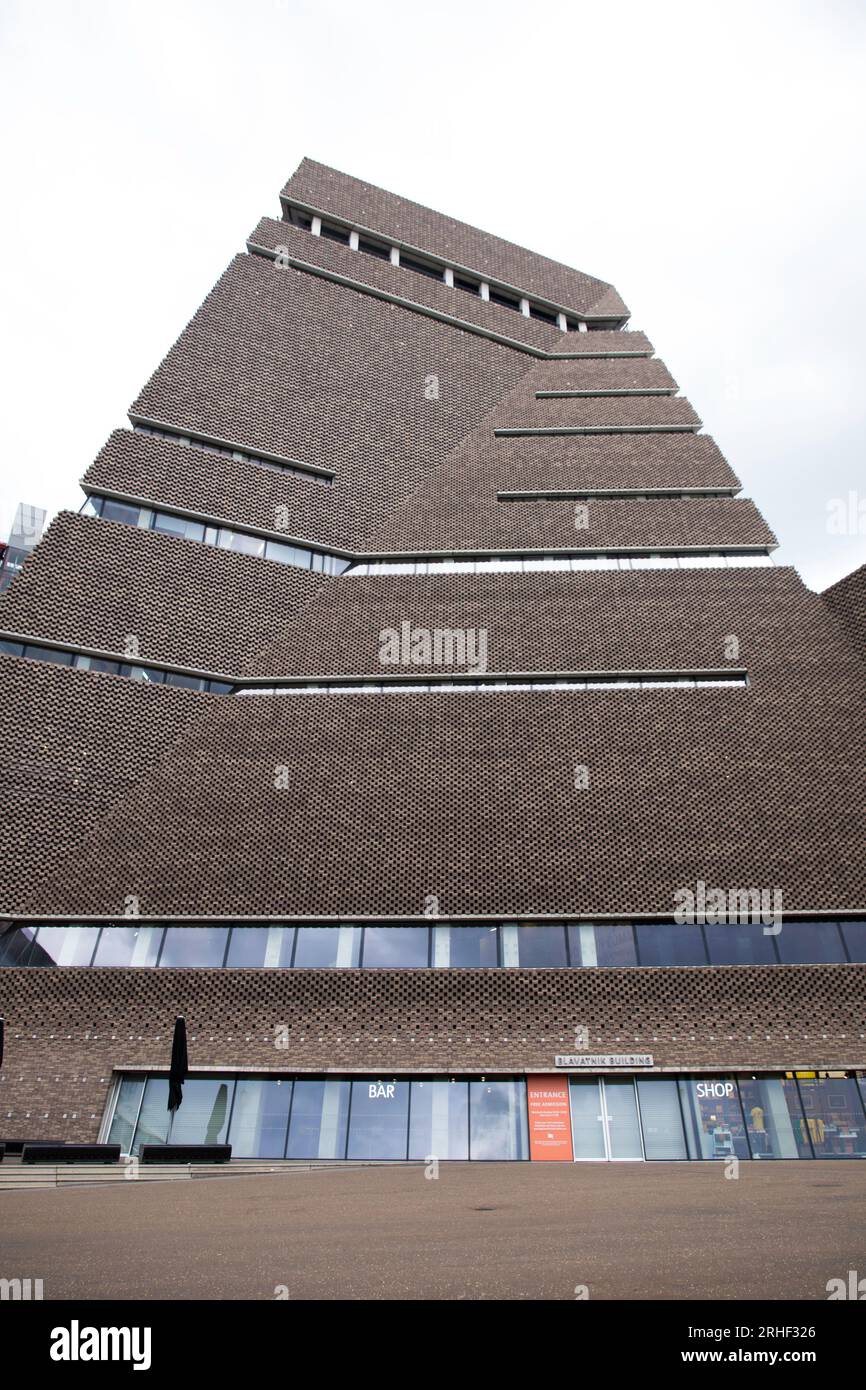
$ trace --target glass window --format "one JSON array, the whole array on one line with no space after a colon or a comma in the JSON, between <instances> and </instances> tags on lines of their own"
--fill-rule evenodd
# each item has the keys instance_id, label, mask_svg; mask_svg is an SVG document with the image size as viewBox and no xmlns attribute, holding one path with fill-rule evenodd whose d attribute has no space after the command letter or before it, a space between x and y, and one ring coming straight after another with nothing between
<instances>
[{"instance_id":1,"label":"glass window","mask_svg":"<svg viewBox=\"0 0 866 1390\"><path fill-rule=\"evenodd\" d=\"M424 967L429 964L430 927L414 927L365 927L364 932L362 963L364 967L389 968L408 968Z\"/></svg>"},{"instance_id":2,"label":"glass window","mask_svg":"<svg viewBox=\"0 0 866 1390\"><path fill-rule=\"evenodd\" d=\"M117 967L144 966L155 967L163 934L163 927L153 926L125 927L106 927L102 931L93 962L94 966L113 966Z\"/></svg>"},{"instance_id":3,"label":"glass window","mask_svg":"<svg viewBox=\"0 0 866 1390\"><path fill-rule=\"evenodd\" d=\"M841 921L840 926L851 962L866 962L866 921Z\"/></svg>"},{"instance_id":4,"label":"glass window","mask_svg":"<svg viewBox=\"0 0 866 1390\"><path fill-rule=\"evenodd\" d=\"M89 661L89 670L96 671L108 674L117 675L120 668L118 662L106 659L92 657Z\"/></svg>"},{"instance_id":5,"label":"glass window","mask_svg":"<svg viewBox=\"0 0 866 1390\"><path fill-rule=\"evenodd\" d=\"M24 655L29 658L66 666L72 666L75 654L48 647L44 647L32 644L25 646Z\"/></svg>"},{"instance_id":6,"label":"glass window","mask_svg":"<svg viewBox=\"0 0 866 1390\"><path fill-rule=\"evenodd\" d=\"M425 1160L434 1157L441 1159L469 1159L469 1114L468 1083L464 1081L425 1080L411 1082L410 1128L408 1158Z\"/></svg>"},{"instance_id":7,"label":"glass window","mask_svg":"<svg viewBox=\"0 0 866 1390\"><path fill-rule=\"evenodd\" d=\"M624 967L637 965L632 925L622 924L600 925L580 924L568 926L570 961L572 966Z\"/></svg>"},{"instance_id":8,"label":"glass window","mask_svg":"<svg viewBox=\"0 0 866 1390\"><path fill-rule=\"evenodd\" d=\"M125 504L105 497L102 502L101 518L137 526L139 521L140 510L138 506Z\"/></svg>"},{"instance_id":9,"label":"glass window","mask_svg":"<svg viewBox=\"0 0 866 1390\"><path fill-rule=\"evenodd\" d=\"M0 935L0 966L23 966L31 964L34 953L34 946L37 928L32 927L11 928Z\"/></svg>"},{"instance_id":10,"label":"glass window","mask_svg":"<svg viewBox=\"0 0 866 1390\"><path fill-rule=\"evenodd\" d=\"M405 1159L407 1155L410 1082L386 1079L352 1081L352 1092L347 1157L351 1159Z\"/></svg>"},{"instance_id":11,"label":"glass window","mask_svg":"<svg viewBox=\"0 0 866 1390\"><path fill-rule=\"evenodd\" d=\"M343 1158L345 1154L350 1089L351 1083L346 1080L315 1080L297 1079L294 1084L286 1157L290 1158L327 1159Z\"/></svg>"},{"instance_id":12,"label":"glass window","mask_svg":"<svg viewBox=\"0 0 866 1390\"><path fill-rule=\"evenodd\" d=\"M797 1080L807 1124L816 1158L849 1158L866 1156L866 1132L863 1110L855 1078L844 1073L819 1072L810 1074L797 1073Z\"/></svg>"},{"instance_id":13,"label":"glass window","mask_svg":"<svg viewBox=\"0 0 866 1390\"><path fill-rule=\"evenodd\" d=\"M457 927L448 927L449 967L496 967L498 963L498 930L497 926Z\"/></svg>"},{"instance_id":14,"label":"glass window","mask_svg":"<svg viewBox=\"0 0 866 1390\"><path fill-rule=\"evenodd\" d=\"M221 927L170 927L166 929L163 947L159 960L159 967L214 967L223 965L229 929Z\"/></svg>"},{"instance_id":15,"label":"glass window","mask_svg":"<svg viewBox=\"0 0 866 1390\"><path fill-rule=\"evenodd\" d=\"M46 959L32 962L63 967L90 966L100 928L94 927L71 926L69 927L40 927L38 931L37 944L40 951Z\"/></svg>"},{"instance_id":16,"label":"glass window","mask_svg":"<svg viewBox=\"0 0 866 1390\"><path fill-rule=\"evenodd\" d=\"M0 639L0 654L7 654L15 656L22 656L24 653L24 644L4 639Z\"/></svg>"},{"instance_id":17,"label":"glass window","mask_svg":"<svg viewBox=\"0 0 866 1390\"><path fill-rule=\"evenodd\" d=\"M170 1122L168 1139L173 1143L201 1143L214 1144L226 1142L230 1108L235 1082L231 1079L208 1078L187 1080L183 1086L183 1101ZM167 1105L167 1085L166 1081L166 1100Z\"/></svg>"},{"instance_id":18,"label":"glass window","mask_svg":"<svg viewBox=\"0 0 866 1390\"><path fill-rule=\"evenodd\" d=\"M693 966L706 964L706 956L701 927L695 924L662 924L638 924L636 928L638 958L640 966Z\"/></svg>"},{"instance_id":19,"label":"glass window","mask_svg":"<svg viewBox=\"0 0 866 1390\"><path fill-rule=\"evenodd\" d=\"M268 540L266 548L266 557L271 560L303 568L310 569L310 552L302 548L284 543Z\"/></svg>"},{"instance_id":20,"label":"glass window","mask_svg":"<svg viewBox=\"0 0 866 1390\"><path fill-rule=\"evenodd\" d=\"M520 925L517 932L519 965L523 967L538 968L554 968L567 966L566 939L565 926L559 924L555 925Z\"/></svg>"},{"instance_id":21,"label":"glass window","mask_svg":"<svg viewBox=\"0 0 866 1390\"><path fill-rule=\"evenodd\" d=\"M292 1086L291 1080L262 1080L241 1079L237 1080L229 1134L233 1158L259 1157L266 1158L283 1158L285 1150Z\"/></svg>"},{"instance_id":22,"label":"glass window","mask_svg":"<svg viewBox=\"0 0 866 1390\"><path fill-rule=\"evenodd\" d=\"M264 538L230 530L226 528L220 528L218 544L222 548L249 555L260 557L264 555L265 543Z\"/></svg>"},{"instance_id":23,"label":"glass window","mask_svg":"<svg viewBox=\"0 0 866 1390\"><path fill-rule=\"evenodd\" d=\"M744 1077L739 1080L740 1095L746 1122L751 1151L753 1159L791 1159L811 1157L799 1096L793 1083L777 1077Z\"/></svg>"},{"instance_id":24,"label":"glass window","mask_svg":"<svg viewBox=\"0 0 866 1390\"><path fill-rule=\"evenodd\" d=\"M121 1081L118 1091L117 1099L108 1138L108 1143L120 1143L121 1152L127 1154L132 1152L132 1143L143 1089L145 1082L143 1077L125 1077Z\"/></svg>"},{"instance_id":25,"label":"glass window","mask_svg":"<svg viewBox=\"0 0 866 1390\"><path fill-rule=\"evenodd\" d=\"M684 1078L679 1081L680 1097L685 1127L689 1159L727 1159L733 1156L743 1159L750 1157L736 1081L723 1077Z\"/></svg>"},{"instance_id":26,"label":"glass window","mask_svg":"<svg viewBox=\"0 0 866 1390\"><path fill-rule=\"evenodd\" d=\"M832 921L793 922L785 920L776 938L781 962L786 963L840 963L846 960L837 923Z\"/></svg>"},{"instance_id":27,"label":"glass window","mask_svg":"<svg viewBox=\"0 0 866 1390\"><path fill-rule=\"evenodd\" d=\"M573 1152L575 1160L603 1160L606 1156L606 1151L601 1109L601 1099L599 1083L596 1079L581 1077L571 1077L569 1083L569 1098L571 1117Z\"/></svg>"},{"instance_id":28,"label":"glass window","mask_svg":"<svg viewBox=\"0 0 866 1390\"><path fill-rule=\"evenodd\" d=\"M153 514L152 529L181 538L199 541L204 539L204 524L195 520L157 511Z\"/></svg>"},{"instance_id":29,"label":"glass window","mask_svg":"<svg viewBox=\"0 0 866 1390\"><path fill-rule=\"evenodd\" d=\"M682 1160L688 1157L676 1081L662 1078L637 1078L637 1088L646 1160Z\"/></svg>"},{"instance_id":30,"label":"glass window","mask_svg":"<svg viewBox=\"0 0 866 1390\"><path fill-rule=\"evenodd\" d=\"M146 1083L133 1145L132 1152L137 1154L142 1144L157 1143L164 1143L168 1137L169 1113L167 1108L168 1096L168 1081L166 1077L149 1077ZM170 1047L170 1035L167 1043Z\"/></svg>"},{"instance_id":31,"label":"glass window","mask_svg":"<svg viewBox=\"0 0 866 1390\"><path fill-rule=\"evenodd\" d=\"M729 923L728 924L706 924L705 931L710 963L714 965L763 965L776 963L776 956L773 936L764 933L763 924Z\"/></svg>"},{"instance_id":32,"label":"glass window","mask_svg":"<svg viewBox=\"0 0 866 1390\"><path fill-rule=\"evenodd\" d=\"M165 684L183 688L187 688L199 691L203 689L205 683L203 678L187 675L177 672L166 671L165 676Z\"/></svg>"},{"instance_id":33,"label":"glass window","mask_svg":"<svg viewBox=\"0 0 866 1390\"><path fill-rule=\"evenodd\" d=\"M525 1082L516 1080L470 1081L470 1155L472 1159L526 1159L529 1154Z\"/></svg>"},{"instance_id":34,"label":"glass window","mask_svg":"<svg viewBox=\"0 0 866 1390\"><path fill-rule=\"evenodd\" d=\"M158 684L163 684L163 672L158 669L136 665L122 664L119 669L120 674L141 683Z\"/></svg>"},{"instance_id":35,"label":"glass window","mask_svg":"<svg viewBox=\"0 0 866 1390\"><path fill-rule=\"evenodd\" d=\"M226 965L237 967L290 967L294 937L294 927L257 927L236 927L232 928Z\"/></svg>"},{"instance_id":36,"label":"glass window","mask_svg":"<svg viewBox=\"0 0 866 1390\"><path fill-rule=\"evenodd\" d=\"M313 968L342 967L357 966L360 953L360 929L352 926L337 927L298 927L294 958L294 967Z\"/></svg>"}]
</instances>

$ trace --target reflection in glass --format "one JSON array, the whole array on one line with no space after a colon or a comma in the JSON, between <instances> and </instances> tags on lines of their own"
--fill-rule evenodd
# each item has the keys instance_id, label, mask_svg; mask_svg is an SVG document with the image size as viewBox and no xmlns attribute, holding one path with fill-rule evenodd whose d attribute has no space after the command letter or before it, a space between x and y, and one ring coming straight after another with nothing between
<instances>
[{"instance_id":1,"label":"reflection in glass","mask_svg":"<svg viewBox=\"0 0 866 1390\"><path fill-rule=\"evenodd\" d=\"M341 1080L315 1080L297 1079L294 1084L287 1151L287 1157L332 1159L345 1157L347 1123L351 1082Z\"/></svg>"},{"instance_id":2,"label":"reflection in glass","mask_svg":"<svg viewBox=\"0 0 866 1390\"><path fill-rule=\"evenodd\" d=\"M635 950L633 930L631 926L618 924L604 925L581 924L568 926L569 949L571 965L589 967L624 967L636 965L637 961Z\"/></svg>"},{"instance_id":3,"label":"reflection in glass","mask_svg":"<svg viewBox=\"0 0 866 1390\"><path fill-rule=\"evenodd\" d=\"M523 967L538 968L558 968L567 966L567 960L565 928L562 924L548 925L519 925L518 932L519 965Z\"/></svg>"},{"instance_id":4,"label":"reflection in glass","mask_svg":"<svg viewBox=\"0 0 866 1390\"><path fill-rule=\"evenodd\" d=\"M166 1142L169 1126L169 1113L167 1109L168 1095L168 1081L166 1077L149 1077L146 1083L132 1152L138 1154L142 1144L159 1143Z\"/></svg>"},{"instance_id":5,"label":"reflection in glass","mask_svg":"<svg viewBox=\"0 0 866 1390\"><path fill-rule=\"evenodd\" d=\"M280 1158L284 1156L292 1088L291 1080L239 1079L236 1084L229 1137L233 1158L259 1157Z\"/></svg>"},{"instance_id":6,"label":"reflection in glass","mask_svg":"<svg viewBox=\"0 0 866 1390\"><path fill-rule=\"evenodd\" d=\"M754 1159L792 1159L811 1156L806 1138L802 1111L796 1087L780 1078L764 1077L743 1078L739 1079L739 1089L747 1126L751 1154Z\"/></svg>"},{"instance_id":7,"label":"reflection in glass","mask_svg":"<svg viewBox=\"0 0 866 1390\"><path fill-rule=\"evenodd\" d=\"M429 963L430 927L414 927L365 927L364 934L362 964L366 967L425 967Z\"/></svg>"},{"instance_id":8,"label":"reflection in glass","mask_svg":"<svg viewBox=\"0 0 866 1390\"><path fill-rule=\"evenodd\" d=\"M782 963L794 964L803 963L842 963L846 959L836 921L793 922L785 920L776 939Z\"/></svg>"},{"instance_id":9,"label":"reflection in glass","mask_svg":"<svg viewBox=\"0 0 866 1390\"><path fill-rule=\"evenodd\" d=\"M353 1081L347 1157L351 1159L405 1159L407 1155L407 1137L410 1084L392 1079Z\"/></svg>"},{"instance_id":10,"label":"reflection in glass","mask_svg":"<svg viewBox=\"0 0 866 1390\"><path fill-rule=\"evenodd\" d=\"M355 926L337 927L298 927L297 933L293 966L307 968L356 966L359 960L361 930Z\"/></svg>"},{"instance_id":11,"label":"reflection in glass","mask_svg":"<svg viewBox=\"0 0 866 1390\"><path fill-rule=\"evenodd\" d=\"M44 963L62 967L90 966L100 927L73 927L39 927L37 944L40 951L45 953Z\"/></svg>"},{"instance_id":12,"label":"reflection in glass","mask_svg":"<svg viewBox=\"0 0 866 1390\"><path fill-rule=\"evenodd\" d=\"M23 966L35 963L33 959L36 934L36 928L30 927L22 927L8 930L0 936L0 966Z\"/></svg>"},{"instance_id":13,"label":"reflection in glass","mask_svg":"<svg viewBox=\"0 0 866 1390\"><path fill-rule=\"evenodd\" d=\"M232 929L226 963L228 967L290 967L294 940L294 927L262 926L258 927L236 927Z\"/></svg>"},{"instance_id":14,"label":"reflection in glass","mask_svg":"<svg viewBox=\"0 0 866 1390\"><path fill-rule=\"evenodd\" d=\"M840 925L851 962L866 963L866 921L860 920L842 921Z\"/></svg>"},{"instance_id":15,"label":"reflection in glass","mask_svg":"<svg viewBox=\"0 0 866 1390\"><path fill-rule=\"evenodd\" d=\"M730 1078L712 1077L708 1078L684 1078L679 1081L680 1098L685 1126L689 1158L726 1160L733 1156L743 1159L750 1157L736 1083Z\"/></svg>"},{"instance_id":16,"label":"reflection in glass","mask_svg":"<svg viewBox=\"0 0 866 1390\"><path fill-rule=\"evenodd\" d=\"M116 1104L107 1142L120 1144L122 1154L129 1154L132 1150L132 1143L143 1089L145 1082L143 1077L124 1077L119 1086Z\"/></svg>"},{"instance_id":17,"label":"reflection in glass","mask_svg":"<svg viewBox=\"0 0 866 1390\"><path fill-rule=\"evenodd\" d=\"M636 926L638 959L641 966L694 966L707 964L701 927L695 924L658 923L654 924L640 924Z\"/></svg>"},{"instance_id":18,"label":"reflection in glass","mask_svg":"<svg viewBox=\"0 0 866 1390\"><path fill-rule=\"evenodd\" d=\"M775 963L776 959L773 936L765 934L761 923L732 924L709 924L705 927L710 963L714 965L762 965Z\"/></svg>"},{"instance_id":19,"label":"reflection in glass","mask_svg":"<svg viewBox=\"0 0 866 1390\"><path fill-rule=\"evenodd\" d=\"M470 1156L474 1159L523 1159L529 1156L525 1082L521 1081L482 1081L470 1081Z\"/></svg>"},{"instance_id":20,"label":"reflection in glass","mask_svg":"<svg viewBox=\"0 0 866 1390\"><path fill-rule=\"evenodd\" d=\"M134 927L107 927L103 929L93 962L95 966L129 967L134 966L155 966L164 928L155 926Z\"/></svg>"},{"instance_id":21,"label":"reflection in glass","mask_svg":"<svg viewBox=\"0 0 866 1390\"><path fill-rule=\"evenodd\" d=\"M806 1075L797 1072L797 1081L810 1137L816 1158L849 1158L866 1156L866 1125L855 1078L840 1072L819 1072Z\"/></svg>"},{"instance_id":22,"label":"reflection in glass","mask_svg":"<svg viewBox=\"0 0 866 1390\"><path fill-rule=\"evenodd\" d=\"M469 1124L468 1082L462 1081L425 1080L411 1082L409 1159L467 1159L469 1155Z\"/></svg>"},{"instance_id":23,"label":"reflection in glass","mask_svg":"<svg viewBox=\"0 0 866 1390\"><path fill-rule=\"evenodd\" d=\"M496 967L498 963L498 930L496 926L456 927L448 927L449 959L448 963L452 967Z\"/></svg>"},{"instance_id":24,"label":"reflection in glass","mask_svg":"<svg viewBox=\"0 0 866 1390\"><path fill-rule=\"evenodd\" d=\"M637 1087L646 1158L650 1160L682 1160L688 1158L676 1081L664 1078L637 1078Z\"/></svg>"},{"instance_id":25,"label":"reflection in glass","mask_svg":"<svg viewBox=\"0 0 866 1390\"><path fill-rule=\"evenodd\" d=\"M222 966L229 929L221 927L168 927L166 931L162 950L159 960L159 967Z\"/></svg>"}]
</instances>

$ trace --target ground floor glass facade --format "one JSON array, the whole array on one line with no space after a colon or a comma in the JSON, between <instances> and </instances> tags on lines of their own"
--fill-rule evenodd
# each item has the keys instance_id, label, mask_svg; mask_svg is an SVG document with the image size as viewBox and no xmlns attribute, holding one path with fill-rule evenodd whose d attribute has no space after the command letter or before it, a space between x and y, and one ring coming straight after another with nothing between
<instances>
[{"instance_id":1,"label":"ground floor glass facade","mask_svg":"<svg viewBox=\"0 0 866 1390\"><path fill-rule=\"evenodd\" d=\"M547 1096L561 1095L567 1146L554 1154L584 1161L866 1158L866 1074L814 1071L771 1076L558 1075L547 1077L193 1077L184 1084L183 1103L170 1123L166 1076L120 1076L110 1103L107 1139L133 1155L146 1143L232 1143L233 1157L314 1160L518 1160L544 1156L544 1135L531 1126L527 1087L548 1083ZM555 1124L549 1109L538 1124Z\"/></svg>"}]
</instances>

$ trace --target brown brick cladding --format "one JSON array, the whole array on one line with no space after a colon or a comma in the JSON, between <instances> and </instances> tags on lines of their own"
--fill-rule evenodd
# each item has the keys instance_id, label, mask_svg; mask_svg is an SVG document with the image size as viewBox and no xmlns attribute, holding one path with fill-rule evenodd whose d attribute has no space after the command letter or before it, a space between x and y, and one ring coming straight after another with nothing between
<instances>
[{"instance_id":1,"label":"brown brick cladding","mask_svg":"<svg viewBox=\"0 0 866 1390\"><path fill-rule=\"evenodd\" d=\"M436 281L403 265L397 266L299 229L286 222L264 217L252 232L247 244L252 252L259 246L276 253L284 247L289 256L359 283L474 325L486 331L547 352L560 352L569 347L575 334L564 335L558 328L536 318L527 317L511 309Z\"/></svg>"},{"instance_id":2,"label":"brown brick cladding","mask_svg":"<svg viewBox=\"0 0 866 1390\"><path fill-rule=\"evenodd\" d=\"M822 592L823 600L843 626L860 658L866 660L866 564L865 564Z\"/></svg>"},{"instance_id":3,"label":"brown brick cladding","mask_svg":"<svg viewBox=\"0 0 866 1390\"><path fill-rule=\"evenodd\" d=\"M644 395L646 396L572 398L564 399L522 400L518 409L513 403L508 411L498 411L495 428L521 429L628 428L659 429L700 425L699 417L689 402L682 397Z\"/></svg>"},{"instance_id":4,"label":"brown brick cladding","mask_svg":"<svg viewBox=\"0 0 866 1390\"><path fill-rule=\"evenodd\" d=\"M340 514L347 505L346 480L324 485L309 477L300 477L176 442L127 430L114 431L81 482L87 490L123 493L152 500L167 510L178 508L223 519L238 526L292 535L325 545L346 525ZM286 516L291 522L288 530L283 522Z\"/></svg>"},{"instance_id":5,"label":"brown brick cladding","mask_svg":"<svg viewBox=\"0 0 866 1390\"><path fill-rule=\"evenodd\" d=\"M469 1073L553 1071L555 1054L572 1051L575 1026L587 1026L592 1051L651 1051L655 1070L676 1069L701 1073L866 1065L863 1006L866 1001L866 966L817 966L756 968L587 970L289 970L0 970L0 1011L7 1019L7 1055L0 1081L1 1136L90 1140L96 1138L113 1068L167 1069L173 1018L181 1012L187 1020L191 1068L269 1072ZM289 1049L275 1049L275 1027L288 1026Z\"/></svg>"},{"instance_id":6,"label":"brown brick cladding","mask_svg":"<svg viewBox=\"0 0 866 1390\"><path fill-rule=\"evenodd\" d=\"M527 370L531 362L524 354L434 320L303 273L282 269L258 256L237 256L136 400L130 413L249 448L334 469L336 476L327 540L350 547L366 534L437 465ZM439 400L427 399L427 378L439 378Z\"/></svg>"},{"instance_id":7,"label":"brown brick cladding","mask_svg":"<svg viewBox=\"0 0 866 1390\"><path fill-rule=\"evenodd\" d=\"M139 660L178 664L232 675L240 669L248 648L255 651L272 638L278 624L315 592L323 580L322 574L112 522L63 511L58 515L0 603L0 627L50 641L60 641L124 654L128 636L137 636Z\"/></svg>"},{"instance_id":8,"label":"brown brick cladding","mask_svg":"<svg viewBox=\"0 0 866 1390\"><path fill-rule=\"evenodd\" d=\"M527 383L527 400L534 401L536 391L584 391L589 392L639 390L676 390L676 382L666 366L658 357L591 358L581 360L545 361L542 370ZM615 334L591 334L588 339L591 345L600 337L607 339L614 337L621 343L642 335L620 332ZM573 334L566 340L571 345ZM543 402L538 402L538 409L542 408ZM579 335L582 341L588 335Z\"/></svg>"},{"instance_id":9,"label":"brown brick cladding","mask_svg":"<svg viewBox=\"0 0 866 1390\"><path fill-rule=\"evenodd\" d=\"M849 646L825 620L821 599L801 587L791 571L753 571L751 591L713 583L708 571L681 606L656 602L634 610L644 579L688 576L613 575L627 584L597 600L590 630L607 632L614 653L621 624L655 626L657 653L718 664L725 632L740 634L740 660L753 675L751 688L560 692L299 695L223 698L110 812L86 846L74 846L62 871L32 890L28 912L105 913L130 893L139 895L143 912L166 916L205 914L416 917L435 893L444 916L673 912L675 890L702 880L712 886L780 888L787 911L864 910L863 670ZM690 605L711 634L673 653L665 633L684 623L688 639L699 619L684 616ZM539 610L524 595L519 620L530 635ZM461 608L464 622L489 619L490 603ZM589 788L575 790L576 764L589 768ZM436 613L415 607L414 620Z\"/></svg>"},{"instance_id":10,"label":"brown brick cladding","mask_svg":"<svg viewBox=\"0 0 866 1390\"><path fill-rule=\"evenodd\" d=\"M36 885L47 880L70 853L74 854L116 798L143 776L149 765L173 744L182 729L205 713L217 696L200 695L190 691L142 685L126 679L0 655L4 699L0 705L0 755L2 759L3 815L0 825L0 911L17 912Z\"/></svg>"},{"instance_id":11,"label":"brown brick cladding","mask_svg":"<svg viewBox=\"0 0 866 1390\"><path fill-rule=\"evenodd\" d=\"M379 664L380 633L406 620L422 628L485 628L487 635L489 672L719 669L724 665L727 634L738 634L740 655L736 665L748 666L755 679L780 684L789 659L799 681L826 668L835 674L857 672L851 652L824 620L819 598L804 587L793 568L771 567L756 569L562 572L346 575L327 584L295 619L285 621L273 643L249 662L244 674L321 676L381 673L412 675L435 667L390 668Z\"/></svg>"},{"instance_id":12,"label":"brown brick cladding","mask_svg":"<svg viewBox=\"0 0 866 1390\"><path fill-rule=\"evenodd\" d=\"M448 261L578 311L626 317L629 311L609 284L403 198L305 158L282 190L287 198L303 202L344 220L394 238Z\"/></svg>"},{"instance_id":13,"label":"brown brick cladding","mask_svg":"<svg viewBox=\"0 0 866 1390\"><path fill-rule=\"evenodd\" d=\"M577 526L574 500L498 500L488 473L486 493L469 508L439 510L426 491L415 509L401 512L399 521L377 533L373 549L386 551L454 549L511 550L602 547L709 547L721 550L728 546L775 546L775 536L751 500L738 498L588 499Z\"/></svg>"}]
</instances>

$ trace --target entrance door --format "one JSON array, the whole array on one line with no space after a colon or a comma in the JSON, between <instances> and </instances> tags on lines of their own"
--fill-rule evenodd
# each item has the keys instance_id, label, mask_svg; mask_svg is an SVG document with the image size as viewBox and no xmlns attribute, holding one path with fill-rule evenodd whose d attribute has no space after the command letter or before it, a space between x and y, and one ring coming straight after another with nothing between
<instances>
[{"instance_id":1,"label":"entrance door","mask_svg":"<svg viewBox=\"0 0 866 1390\"><path fill-rule=\"evenodd\" d=\"M632 1078L611 1078L607 1080L572 1077L569 1088L575 1161L599 1160L616 1161L643 1160L643 1150L634 1084Z\"/></svg>"}]
</instances>

